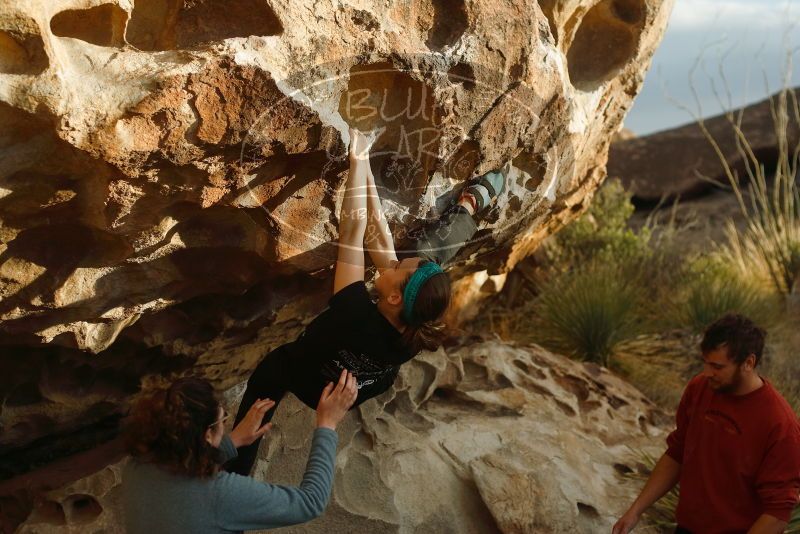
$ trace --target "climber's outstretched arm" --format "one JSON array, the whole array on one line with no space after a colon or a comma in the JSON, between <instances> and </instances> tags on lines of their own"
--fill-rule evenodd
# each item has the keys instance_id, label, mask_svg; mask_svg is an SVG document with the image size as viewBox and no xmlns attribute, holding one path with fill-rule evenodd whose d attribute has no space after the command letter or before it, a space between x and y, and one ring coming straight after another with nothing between
<instances>
[{"instance_id":1,"label":"climber's outstretched arm","mask_svg":"<svg viewBox=\"0 0 800 534\"><path fill-rule=\"evenodd\" d=\"M382 209L381 201L376 188L374 176L368 163L367 168L368 173L367 186L368 224L366 229L365 244L371 258L378 269L384 269L392 267L397 260L393 239L385 216Z\"/></svg>"},{"instance_id":2,"label":"climber's outstretched arm","mask_svg":"<svg viewBox=\"0 0 800 534\"><path fill-rule=\"evenodd\" d=\"M369 141L360 131L350 128L350 147L349 151L350 167L339 219L339 230L338 253L334 282L334 294L354 282L364 280L364 254L363 245L365 233L367 226L367 181L369 162Z\"/></svg>"}]
</instances>

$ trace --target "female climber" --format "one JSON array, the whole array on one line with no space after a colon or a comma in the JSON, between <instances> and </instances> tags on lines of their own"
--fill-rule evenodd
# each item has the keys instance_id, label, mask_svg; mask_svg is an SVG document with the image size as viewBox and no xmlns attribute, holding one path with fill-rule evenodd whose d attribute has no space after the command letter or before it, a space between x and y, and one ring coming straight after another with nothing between
<instances>
[{"instance_id":1,"label":"female climber","mask_svg":"<svg viewBox=\"0 0 800 534\"><path fill-rule=\"evenodd\" d=\"M451 289L449 277L440 267L474 234L477 227L472 217L495 199L504 188L505 173L489 173L472 181L462 194L458 204L433 224L423 228L415 247L418 255L398 259L370 167L369 150L374 138L350 128L349 172L339 219L338 255L335 270L333 294L328 308L313 320L294 342L282 345L265 356L249 379L236 419L237 424L258 399L270 399L276 403L265 415L265 421L271 420L278 403L288 390L308 406L314 408L322 390L330 382L335 382L343 370L351 372L357 380L358 394L354 407L386 391L393 384L400 366L411 359L421 350L437 350L443 336L443 325L440 321L449 304ZM245 475L249 474L255 461L260 439L239 448L237 457L226 465L227 470ZM379 273L374 285L377 301L373 302L365 284L364 243Z\"/></svg>"}]
</instances>

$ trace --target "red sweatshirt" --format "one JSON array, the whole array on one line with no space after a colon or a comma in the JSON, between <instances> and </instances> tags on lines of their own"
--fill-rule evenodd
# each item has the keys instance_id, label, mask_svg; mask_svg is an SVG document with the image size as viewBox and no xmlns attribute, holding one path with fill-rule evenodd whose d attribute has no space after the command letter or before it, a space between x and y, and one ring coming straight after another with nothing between
<instances>
[{"instance_id":1,"label":"red sweatshirt","mask_svg":"<svg viewBox=\"0 0 800 534\"><path fill-rule=\"evenodd\" d=\"M746 532L759 516L766 513L784 521L788 520L800 494L800 423L788 404L766 379L762 388L742 396L717 393L708 385L705 377L699 375L691 380L684 391L676 416L677 428L667 438L667 454L681 464L680 496L676 514L678 524L696 534L729 534Z\"/></svg>"}]
</instances>

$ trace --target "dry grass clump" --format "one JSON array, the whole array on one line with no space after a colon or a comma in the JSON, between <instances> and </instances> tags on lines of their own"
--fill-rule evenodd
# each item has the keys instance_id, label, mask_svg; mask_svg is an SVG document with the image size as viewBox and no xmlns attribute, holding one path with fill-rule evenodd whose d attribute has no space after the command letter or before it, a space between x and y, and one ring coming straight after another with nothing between
<instances>
[{"instance_id":1,"label":"dry grass clump","mask_svg":"<svg viewBox=\"0 0 800 534\"><path fill-rule=\"evenodd\" d=\"M741 129L742 115L729 114L728 118L736 137L738 151L745 164L745 177L741 177L721 154L718 144L700 120L700 125L709 141L719 154L722 167L746 219L746 227L740 232L730 223L727 229L728 242L717 252L722 259L729 262L749 279L760 283L785 298L798 289L797 284L800 277L800 190L797 183L800 169L800 142L793 147L788 138L789 124L800 125L800 106L795 90L786 88L770 101L777 142L778 157L774 171L770 176L764 163L758 160L753 148Z\"/></svg>"},{"instance_id":2,"label":"dry grass clump","mask_svg":"<svg viewBox=\"0 0 800 534\"><path fill-rule=\"evenodd\" d=\"M794 317L769 332L767 340L767 345L761 366L761 373L768 378L780 393L784 396L796 413L800 417L800 355L798 351L800 344L800 317Z\"/></svg>"},{"instance_id":3,"label":"dry grass clump","mask_svg":"<svg viewBox=\"0 0 800 534\"><path fill-rule=\"evenodd\" d=\"M669 326L688 329L695 333L700 333L716 319L729 312L735 312L747 316L758 324L768 327L779 321L782 311L781 300L778 296L744 274L716 255L710 256L699 256L687 261L683 267L679 282L673 289L673 297L665 300L666 312L665 317Z\"/></svg>"},{"instance_id":4,"label":"dry grass clump","mask_svg":"<svg viewBox=\"0 0 800 534\"><path fill-rule=\"evenodd\" d=\"M547 241L538 259L537 277L528 285L533 297L517 308L491 307L476 326L490 329L504 339L538 343L551 350L581 360L589 360L611 367L620 345L641 335L657 335L664 331L685 329L695 334L719 316L732 311L744 314L763 324L771 324L776 315L777 299L760 287L743 279L738 271L709 256L685 257L680 254L681 230L670 224L661 228L648 225L636 232L627 225L634 208L629 195L617 180L611 180L600 189L587 213ZM644 371L631 365L625 373L637 373L645 384Z\"/></svg>"}]
</instances>

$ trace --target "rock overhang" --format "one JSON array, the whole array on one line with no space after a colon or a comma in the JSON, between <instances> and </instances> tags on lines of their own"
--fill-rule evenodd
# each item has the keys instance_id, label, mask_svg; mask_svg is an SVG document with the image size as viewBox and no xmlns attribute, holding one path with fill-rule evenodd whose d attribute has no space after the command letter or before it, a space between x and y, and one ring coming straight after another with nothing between
<instances>
[{"instance_id":1,"label":"rock overhang","mask_svg":"<svg viewBox=\"0 0 800 534\"><path fill-rule=\"evenodd\" d=\"M346 123L385 127L374 166L380 179L392 228L397 234L437 214L463 180L512 160L511 184L494 211L449 270L467 300L472 272L505 272L556 229L580 213L603 178L608 145L630 105L664 29L672 1L651 0L456 2L418 0L382 7L368 3L318 5L307 2L232 0L221 2L58 0L9 0L0 9L0 217L2 221L0 330L8 361L2 390L5 451L26 447L39 438L72 432L122 413L130 388L107 386L108 381L134 385L143 377L192 368L224 387L242 378L264 349L292 338L307 320L324 307L334 258L340 187L346 175ZM55 375L69 377L70 387L49 384Z\"/></svg>"}]
</instances>

